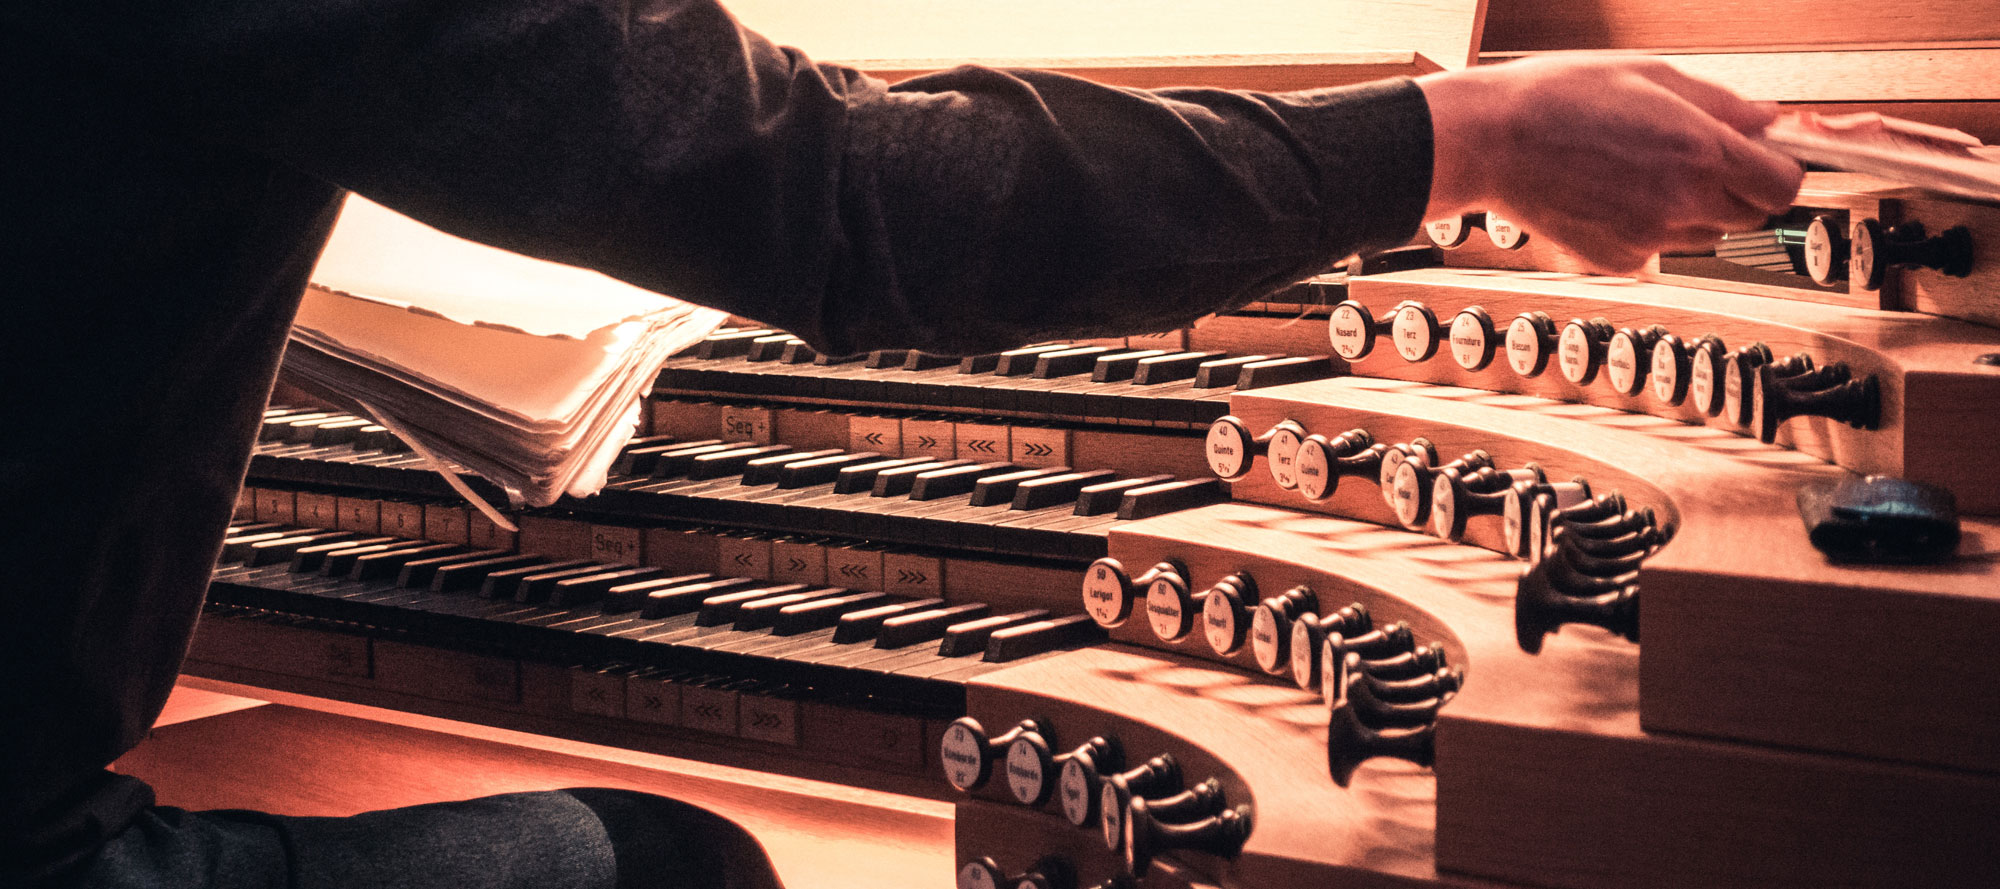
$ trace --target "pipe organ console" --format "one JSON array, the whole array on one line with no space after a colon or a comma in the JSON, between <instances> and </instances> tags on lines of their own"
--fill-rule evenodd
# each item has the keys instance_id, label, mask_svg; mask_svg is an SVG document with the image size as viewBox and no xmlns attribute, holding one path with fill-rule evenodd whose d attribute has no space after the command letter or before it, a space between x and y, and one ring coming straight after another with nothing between
<instances>
[{"instance_id":1,"label":"pipe organ console","mask_svg":"<svg viewBox=\"0 0 2000 889\"><path fill-rule=\"evenodd\" d=\"M715 334L662 369L643 435L626 448L603 495L517 515L515 534L471 511L380 426L304 403L272 407L188 668L198 675L956 801L955 877L959 888L1483 886L2000 886L2000 662L1990 654L2000 623L2000 209L1841 174L1812 173L1794 211L1701 255L1665 256L1635 280L1588 276L1551 244L1492 214L1431 222L1413 246L1182 331L948 358L915 352L820 356L788 334L747 324ZM1872 475L1896 476L1949 491L1962 515L1954 555L1909 565L1837 558L1815 548L1800 517L1800 493ZM1493 19L1513 50L1525 32Z\"/></svg>"}]
</instances>

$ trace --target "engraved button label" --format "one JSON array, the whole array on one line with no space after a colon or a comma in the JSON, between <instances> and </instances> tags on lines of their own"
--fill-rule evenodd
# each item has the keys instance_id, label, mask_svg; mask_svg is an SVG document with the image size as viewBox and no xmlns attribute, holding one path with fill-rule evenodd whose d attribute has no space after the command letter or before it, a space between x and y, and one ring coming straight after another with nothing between
<instances>
[{"instance_id":1,"label":"engraved button label","mask_svg":"<svg viewBox=\"0 0 2000 889\"><path fill-rule=\"evenodd\" d=\"M1512 369L1521 376L1528 376L1535 373L1537 367L1542 361L1542 340L1533 323L1523 318L1516 318L1510 323L1506 338L1507 361Z\"/></svg>"},{"instance_id":2,"label":"engraved button label","mask_svg":"<svg viewBox=\"0 0 2000 889\"><path fill-rule=\"evenodd\" d=\"M1296 486L1300 493L1309 499L1316 500L1323 499L1331 488L1333 479L1326 449L1319 446L1298 448L1296 462Z\"/></svg>"},{"instance_id":3,"label":"engraved button label","mask_svg":"<svg viewBox=\"0 0 2000 889\"><path fill-rule=\"evenodd\" d=\"M773 444L772 412L767 409L728 406L723 408L720 415L720 438L729 441L739 441L762 445Z\"/></svg>"},{"instance_id":4,"label":"engraved button label","mask_svg":"<svg viewBox=\"0 0 2000 889\"><path fill-rule=\"evenodd\" d=\"M1680 383L1678 376L1679 367L1673 343L1663 340L1655 344L1652 351L1651 370L1651 391L1656 400L1670 404Z\"/></svg>"},{"instance_id":5,"label":"engraved button label","mask_svg":"<svg viewBox=\"0 0 2000 889\"><path fill-rule=\"evenodd\" d=\"M1146 609L1150 626L1155 636L1161 640L1174 641L1182 637L1181 625L1185 614L1179 586L1176 582L1166 579L1152 581L1148 588Z\"/></svg>"},{"instance_id":6,"label":"engraved button label","mask_svg":"<svg viewBox=\"0 0 2000 889\"><path fill-rule=\"evenodd\" d=\"M1503 535L1506 548L1509 552L1519 555L1524 555L1526 551L1523 545L1523 529L1525 505L1524 499L1518 492L1510 491L1503 501Z\"/></svg>"},{"instance_id":7,"label":"engraved button label","mask_svg":"<svg viewBox=\"0 0 2000 889\"><path fill-rule=\"evenodd\" d=\"M1742 372L1743 362L1736 360L1730 360L1725 363L1723 394L1724 415L1732 422L1742 422L1744 383Z\"/></svg>"},{"instance_id":8,"label":"engraved button label","mask_svg":"<svg viewBox=\"0 0 2000 889\"><path fill-rule=\"evenodd\" d=\"M1581 383L1590 376L1592 359L1591 346L1588 333L1581 325L1566 325L1559 338L1558 360L1563 377L1575 383Z\"/></svg>"},{"instance_id":9,"label":"engraved button label","mask_svg":"<svg viewBox=\"0 0 2000 889\"><path fill-rule=\"evenodd\" d=\"M1084 607L1093 620L1102 626L1111 627L1118 623L1120 613L1126 610L1123 601L1125 594L1125 582L1107 567L1102 565L1093 565L1087 572L1082 590Z\"/></svg>"},{"instance_id":10,"label":"engraved button label","mask_svg":"<svg viewBox=\"0 0 2000 889\"><path fill-rule=\"evenodd\" d=\"M1081 827L1087 823L1089 813L1090 795L1093 791L1090 785L1090 777L1077 759L1065 760L1060 773L1058 792L1059 799L1064 815L1073 825Z\"/></svg>"},{"instance_id":11,"label":"engraved button label","mask_svg":"<svg viewBox=\"0 0 2000 889\"><path fill-rule=\"evenodd\" d=\"M1526 243L1529 235L1512 222L1493 215L1490 211L1487 216L1486 227L1490 239L1495 245L1504 249L1518 249Z\"/></svg>"},{"instance_id":12,"label":"engraved button label","mask_svg":"<svg viewBox=\"0 0 2000 889\"><path fill-rule=\"evenodd\" d=\"M1329 335L1332 348L1343 358L1351 360L1357 359L1367 352L1372 334L1360 312L1349 306L1336 306L1331 315L1329 326Z\"/></svg>"},{"instance_id":13,"label":"engraved button label","mask_svg":"<svg viewBox=\"0 0 2000 889\"><path fill-rule=\"evenodd\" d=\"M1280 626L1278 616L1269 608L1260 607L1254 613L1250 635L1254 658L1258 665L1267 672L1275 672L1279 669L1284 648L1279 633L1289 633L1289 627Z\"/></svg>"},{"instance_id":14,"label":"engraved button label","mask_svg":"<svg viewBox=\"0 0 2000 889\"><path fill-rule=\"evenodd\" d=\"M1212 650L1220 654L1229 654L1237 637L1237 611L1230 605L1228 596L1212 593L1204 600L1202 621L1207 643Z\"/></svg>"},{"instance_id":15,"label":"engraved button label","mask_svg":"<svg viewBox=\"0 0 2000 889\"><path fill-rule=\"evenodd\" d=\"M1303 438L1289 427L1277 431L1270 440L1266 452L1267 462L1273 479L1281 488L1292 489L1299 486L1297 461Z\"/></svg>"},{"instance_id":16,"label":"engraved button label","mask_svg":"<svg viewBox=\"0 0 2000 889\"><path fill-rule=\"evenodd\" d=\"M947 728L941 741L940 758L947 780L958 790L970 790L978 781L982 765L982 756L984 741L967 726L955 723Z\"/></svg>"},{"instance_id":17,"label":"engraved button label","mask_svg":"<svg viewBox=\"0 0 2000 889\"><path fill-rule=\"evenodd\" d=\"M1804 244L1805 265L1810 278L1817 283L1824 285L1834 283L1834 254L1833 233L1829 231L1824 217L1815 217L1807 227Z\"/></svg>"},{"instance_id":18,"label":"engraved button label","mask_svg":"<svg viewBox=\"0 0 2000 889\"><path fill-rule=\"evenodd\" d=\"M1465 224L1462 216L1453 216L1443 219L1435 220L1425 223L1424 229L1428 237L1439 246L1448 248L1459 246L1465 238Z\"/></svg>"},{"instance_id":19,"label":"engraved button label","mask_svg":"<svg viewBox=\"0 0 2000 889\"><path fill-rule=\"evenodd\" d=\"M1344 690L1340 687L1341 664L1337 662L1337 650L1332 637L1323 639L1319 648L1320 666L1320 692L1325 703L1331 704L1339 700Z\"/></svg>"},{"instance_id":20,"label":"engraved button label","mask_svg":"<svg viewBox=\"0 0 2000 889\"><path fill-rule=\"evenodd\" d=\"M1241 426L1233 422L1217 422L1210 426L1205 442L1205 449L1210 469L1217 476L1223 478L1234 478L1243 474L1251 459L1248 442L1244 440Z\"/></svg>"},{"instance_id":21,"label":"engraved button label","mask_svg":"<svg viewBox=\"0 0 2000 889\"><path fill-rule=\"evenodd\" d=\"M1456 503L1455 490L1448 476L1440 475L1435 477L1432 484L1430 525L1435 535L1441 537L1448 537L1455 521Z\"/></svg>"},{"instance_id":22,"label":"engraved button label","mask_svg":"<svg viewBox=\"0 0 2000 889\"><path fill-rule=\"evenodd\" d=\"M1613 388L1620 393L1637 394L1634 384L1637 379L1639 358L1637 354L1637 345L1632 338L1621 334L1613 337L1607 351L1606 364L1607 376Z\"/></svg>"},{"instance_id":23,"label":"engraved button label","mask_svg":"<svg viewBox=\"0 0 2000 889\"><path fill-rule=\"evenodd\" d=\"M1398 466L1389 488L1390 503L1399 521L1406 527L1412 528L1420 526L1423 518L1422 481L1417 465L1406 461Z\"/></svg>"},{"instance_id":24,"label":"engraved button label","mask_svg":"<svg viewBox=\"0 0 2000 889\"><path fill-rule=\"evenodd\" d=\"M1705 350L1697 354L1696 359L1693 363L1690 381L1690 393L1697 408L1704 413L1714 413L1717 407L1717 390L1714 377L1714 366Z\"/></svg>"},{"instance_id":25,"label":"engraved button label","mask_svg":"<svg viewBox=\"0 0 2000 889\"><path fill-rule=\"evenodd\" d=\"M1290 670L1296 682L1303 687L1311 680L1314 660L1319 656L1309 626L1304 622L1299 622L1292 625L1290 648Z\"/></svg>"},{"instance_id":26,"label":"engraved button label","mask_svg":"<svg viewBox=\"0 0 2000 889\"><path fill-rule=\"evenodd\" d=\"M1034 745L1023 739L1018 739L1009 745L1006 761L1006 767L1009 790L1016 800L1024 804L1031 804L1040 795L1046 777L1043 771L1041 758Z\"/></svg>"},{"instance_id":27,"label":"engraved button label","mask_svg":"<svg viewBox=\"0 0 2000 889\"><path fill-rule=\"evenodd\" d=\"M1856 283L1869 290L1879 289L1879 282L1875 281L1875 250L1876 244L1862 221L1858 220L1850 223L1850 239L1849 272L1850 281Z\"/></svg>"},{"instance_id":28,"label":"engraved button label","mask_svg":"<svg viewBox=\"0 0 2000 889\"><path fill-rule=\"evenodd\" d=\"M1425 360L1435 349L1436 329L1430 322L1428 314L1416 306L1405 306L1397 311L1392 322L1392 335L1396 350L1405 361L1415 362Z\"/></svg>"},{"instance_id":29,"label":"engraved button label","mask_svg":"<svg viewBox=\"0 0 2000 889\"><path fill-rule=\"evenodd\" d=\"M971 862L962 867L958 874L957 883L957 889L1000 889L995 880L991 871L980 862Z\"/></svg>"},{"instance_id":30,"label":"engraved button label","mask_svg":"<svg viewBox=\"0 0 2000 889\"><path fill-rule=\"evenodd\" d=\"M1110 783L1100 785L1099 814L1101 833L1107 848L1115 849L1119 847L1124 831L1125 812L1119 803L1115 788Z\"/></svg>"},{"instance_id":31,"label":"engraved button label","mask_svg":"<svg viewBox=\"0 0 2000 889\"><path fill-rule=\"evenodd\" d=\"M1402 449L1392 449L1385 454L1379 464L1378 485L1386 504L1394 511L1397 502L1396 491L1396 474L1408 460L1408 456Z\"/></svg>"},{"instance_id":32,"label":"engraved button label","mask_svg":"<svg viewBox=\"0 0 2000 889\"><path fill-rule=\"evenodd\" d=\"M1465 370L1479 370L1488 358L1487 328L1478 317L1469 313L1462 313L1455 317L1450 332L1450 343L1453 360Z\"/></svg>"}]
</instances>

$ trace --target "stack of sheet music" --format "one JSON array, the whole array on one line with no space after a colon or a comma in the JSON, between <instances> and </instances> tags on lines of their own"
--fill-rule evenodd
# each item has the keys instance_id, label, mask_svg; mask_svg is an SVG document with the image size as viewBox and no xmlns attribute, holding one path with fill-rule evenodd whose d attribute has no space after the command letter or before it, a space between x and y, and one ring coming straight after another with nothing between
<instances>
[{"instance_id":1,"label":"stack of sheet music","mask_svg":"<svg viewBox=\"0 0 2000 889\"><path fill-rule=\"evenodd\" d=\"M1807 112L1784 115L1761 136L1771 146L1800 160L1850 172L1868 174L1914 186L1980 200L2000 201L2000 149L1983 145L1979 139L1958 130L1866 112L1831 116Z\"/></svg>"},{"instance_id":2,"label":"stack of sheet music","mask_svg":"<svg viewBox=\"0 0 2000 889\"><path fill-rule=\"evenodd\" d=\"M546 506L562 495L587 496L602 488L610 466L637 429L643 400L665 359L715 330L727 315L626 285L597 273L520 256L446 235L358 197L350 197L297 315L286 360L287 378L330 401L373 418L436 463L458 490L479 502L453 473L461 466L501 486L517 504Z\"/></svg>"}]
</instances>

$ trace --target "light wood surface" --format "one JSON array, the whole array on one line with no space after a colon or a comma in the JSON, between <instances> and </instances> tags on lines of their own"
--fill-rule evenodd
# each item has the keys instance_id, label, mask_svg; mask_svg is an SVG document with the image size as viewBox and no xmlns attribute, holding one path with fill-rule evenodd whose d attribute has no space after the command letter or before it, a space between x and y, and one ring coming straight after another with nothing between
<instances>
[{"instance_id":1,"label":"light wood surface","mask_svg":"<svg viewBox=\"0 0 2000 889\"><path fill-rule=\"evenodd\" d=\"M1892 4L1852 0L1775 0L1753 4L1731 4L1692 0L1598 0L1590 3L1551 3L1528 0L1488 0L1482 50L1503 52L1584 49L1683 49L1737 47L1814 46L1916 42L1954 43L2000 40L2000 27L1987 0L1914 0Z\"/></svg>"},{"instance_id":2,"label":"light wood surface","mask_svg":"<svg viewBox=\"0 0 2000 889\"><path fill-rule=\"evenodd\" d=\"M749 27L778 42L798 46L817 59L983 59L1414 51L1447 68L1467 65L1478 42L1481 0L1349 0L1340 3L1309 0L1208 0L1163 4L1138 0L1112 0L1083 4L1052 0L869 0L835 6L774 0L731 0L727 8Z\"/></svg>"},{"instance_id":3,"label":"light wood surface","mask_svg":"<svg viewBox=\"0 0 2000 889\"><path fill-rule=\"evenodd\" d=\"M1273 92L1341 86L1394 77L1413 77L1449 68L1417 52L1356 52L1350 53L1207 55L1135 57L1047 57L1025 58L857 60L845 63L892 83L969 63L998 68L1023 68L1049 70L1112 85L1148 89L1195 86Z\"/></svg>"},{"instance_id":4,"label":"light wood surface","mask_svg":"<svg viewBox=\"0 0 2000 889\"><path fill-rule=\"evenodd\" d=\"M119 771L144 778L155 787L162 804L191 808L247 808L292 815L346 815L364 811L520 791L585 786L620 787L673 797L709 809L744 826L762 843L787 886L797 889L943 884L950 879L952 824L950 804L523 734L327 701L279 695L233 686L198 683L197 696L280 697L287 702L166 725L115 765Z\"/></svg>"}]
</instances>

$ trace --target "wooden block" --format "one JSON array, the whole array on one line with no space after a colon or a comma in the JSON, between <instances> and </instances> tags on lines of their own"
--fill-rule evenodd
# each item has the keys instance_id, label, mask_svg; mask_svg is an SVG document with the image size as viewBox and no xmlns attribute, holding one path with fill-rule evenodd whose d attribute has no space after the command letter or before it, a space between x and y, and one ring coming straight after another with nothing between
<instances>
[{"instance_id":1,"label":"wooden block","mask_svg":"<svg viewBox=\"0 0 2000 889\"><path fill-rule=\"evenodd\" d=\"M927 760L922 744L924 737L922 721L916 717L875 712L821 702L807 701L800 704L801 748L808 753L823 753L848 761L860 761L892 765L911 771L921 770Z\"/></svg>"},{"instance_id":2,"label":"wooden block","mask_svg":"<svg viewBox=\"0 0 2000 889\"><path fill-rule=\"evenodd\" d=\"M349 681L372 678L371 641L363 637L283 625L266 621L210 616L200 621L188 655L190 659L310 678Z\"/></svg>"},{"instance_id":3,"label":"wooden block","mask_svg":"<svg viewBox=\"0 0 2000 889\"><path fill-rule=\"evenodd\" d=\"M722 406L712 402L672 399L655 399L650 403L653 435L670 435L682 440L704 440L720 437Z\"/></svg>"},{"instance_id":4,"label":"wooden block","mask_svg":"<svg viewBox=\"0 0 2000 889\"><path fill-rule=\"evenodd\" d=\"M569 707L571 711L580 714L623 719L626 714L626 677L619 672L583 667L573 667L567 670L570 690Z\"/></svg>"},{"instance_id":5,"label":"wooden block","mask_svg":"<svg viewBox=\"0 0 2000 889\"><path fill-rule=\"evenodd\" d=\"M947 580L943 595L953 602L984 602L999 610L1042 608L1057 614L1078 613L1081 609L1080 595L1083 569L1077 566L1029 563L1020 561L956 558L948 560L945 570Z\"/></svg>"},{"instance_id":6,"label":"wooden block","mask_svg":"<svg viewBox=\"0 0 2000 889\"><path fill-rule=\"evenodd\" d=\"M1839 15L1813 0L1782 0L1752 9L1724 4L1707 5L1691 16L1689 7L1670 8L1638 0L1602 0L1587 6L1535 3L1524 0L1488 0L1481 50L1506 52L1588 49L1655 50L1695 47L1726 47L1815 46L1893 42L1953 42L2000 39L2000 30L1977 0L1913 0L1890 9L1866 4L1841 5Z\"/></svg>"},{"instance_id":7,"label":"wooden block","mask_svg":"<svg viewBox=\"0 0 2000 889\"><path fill-rule=\"evenodd\" d=\"M799 450L815 450L850 447L850 414L823 410L787 409L773 411L773 440L790 445Z\"/></svg>"},{"instance_id":8,"label":"wooden block","mask_svg":"<svg viewBox=\"0 0 2000 889\"><path fill-rule=\"evenodd\" d=\"M590 536L590 552L586 557L600 562L619 564L645 564L643 547L644 531L636 527L593 524L589 526Z\"/></svg>"},{"instance_id":9,"label":"wooden block","mask_svg":"<svg viewBox=\"0 0 2000 889\"><path fill-rule=\"evenodd\" d=\"M775 441L772 409L729 405L721 408L719 437L726 441L739 441L761 445L770 444Z\"/></svg>"},{"instance_id":10,"label":"wooden block","mask_svg":"<svg viewBox=\"0 0 2000 889\"><path fill-rule=\"evenodd\" d=\"M425 539L425 508L423 504L406 501L385 501L380 504L379 533L412 540Z\"/></svg>"},{"instance_id":11,"label":"wooden block","mask_svg":"<svg viewBox=\"0 0 2000 889\"><path fill-rule=\"evenodd\" d=\"M883 591L918 598L941 597L945 588L944 565L942 558L918 554L885 552L883 556Z\"/></svg>"},{"instance_id":12,"label":"wooden block","mask_svg":"<svg viewBox=\"0 0 2000 889\"><path fill-rule=\"evenodd\" d=\"M914 419L902 419L901 437L903 445L902 455L908 457L926 456L952 460L956 453L956 445L954 436L955 424L948 420Z\"/></svg>"},{"instance_id":13,"label":"wooden block","mask_svg":"<svg viewBox=\"0 0 2000 889\"><path fill-rule=\"evenodd\" d=\"M740 731L742 737L793 747L799 746L799 729L798 724L799 702L795 698L745 693L739 697Z\"/></svg>"},{"instance_id":14,"label":"wooden block","mask_svg":"<svg viewBox=\"0 0 2000 889\"><path fill-rule=\"evenodd\" d=\"M298 492L295 496L295 507L294 522L305 527L332 529L337 527L339 515L337 498L333 495L308 492Z\"/></svg>"},{"instance_id":15,"label":"wooden block","mask_svg":"<svg viewBox=\"0 0 2000 889\"><path fill-rule=\"evenodd\" d=\"M336 525L338 529L374 534L380 534L382 505L381 501L369 498L336 497Z\"/></svg>"},{"instance_id":16,"label":"wooden block","mask_svg":"<svg viewBox=\"0 0 2000 889\"><path fill-rule=\"evenodd\" d=\"M627 678L625 685L626 696L624 710L626 718L634 721L660 725L679 725L681 714L681 685L657 675L643 672Z\"/></svg>"},{"instance_id":17,"label":"wooden block","mask_svg":"<svg viewBox=\"0 0 2000 889\"><path fill-rule=\"evenodd\" d=\"M465 545L470 543L470 517L467 507L447 504L424 504L423 511L424 538L438 542Z\"/></svg>"},{"instance_id":18,"label":"wooden block","mask_svg":"<svg viewBox=\"0 0 2000 889\"><path fill-rule=\"evenodd\" d=\"M739 728L739 692L727 687L696 684L681 685L681 725L687 728L719 735L737 736Z\"/></svg>"},{"instance_id":19,"label":"wooden block","mask_svg":"<svg viewBox=\"0 0 2000 889\"><path fill-rule=\"evenodd\" d=\"M296 523L296 497L293 491L278 489L257 489L256 496L255 518L262 522L280 522L290 524Z\"/></svg>"},{"instance_id":20,"label":"wooden block","mask_svg":"<svg viewBox=\"0 0 2000 889\"><path fill-rule=\"evenodd\" d=\"M873 451L893 456L903 456L902 433L902 420L892 417L857 415L849 419L849 436L845 447L852 452Z\"/></svg>"},{"instance_id":21,"label":"wooden block","mask_svg":"<svg viewBox=\"0 0 2000 889\"><path fill-rule=\"evenodd\" d=\"M528 515L521 515L516 520L520 530L519 543L520 551L559 560L592 558L594 550L593 526L580 520Z\"/></svg>"},{"instance_id":22,"label":"wooden block","mask_svg":"<svg viewBox=\"0 0 2000 889\"><path fill-rule=\"evenodd\" d=\"M701 530L677 527L644 528L643 537L643 556L645 565L695 572L719 571L719 539L715 534Z\"/></svg>"},{"instance_id":23,"label":"wooden block","mask_svg":"<svg viewBox=\"0 0 2000 889\"><path fill-rule=\"evenodd\" d=\"M488 519L484 514L474 511L469 514L468 536L469 544L476 548L486 548L512 550L517 549L519 533L501 528Z\"/></svg>"},{"instance_id":24,"label":"wooden block","mask_svg":"<svg viewBox=\"0 0 2000 889\"><path fill-rule=\"evenodd\" d=\"M861 591L878 591L882 589L884 553L880 550L861 546L826 547L827 573L827 583Z\"/></svg>"},{"instance_id":25,"label":"wooden block","mask_svg":"<svg viewBox=\"0 0 2000 889\"><path fill-rule=\"evenodd\" d=\"M1019 426L1012 429L1010 460L1021 465L1039 467L1070 465L1070 430L1047 427Z\"/></svg>"},{"instance_id":26,"label":"wooden block","mask_svg":"<svg viewBox=\"0 0 2000 889\"><path fill-rule=\"evenodd\" d=\"M1210 474L1203 452L1203 435L1190 432L1152 431L1144 432L1077 429L1070 434L1070 459L1067 465L1079 470L1111 468L1130 476L1168 473L1180 479L1200 479Z\"/></svg>"},{"instance_id":27,"label":"wooden block","mask_svg":"<svg viewBox=\"0 0 2000 889\"><path fill-rule=\"evenodd\" d=\"M1011 452L1010 426L990 424L957 423L954 430L956 458L988 462L1009 459Z\"/></svg>"},{"instance_id":28,"label":"wooden block","mask_svg":"<svg viewBox=\"0 0 2000 889\"><path fill-rule=\"evenodd\" d=\"M815 542L789 539L779 539L771 543L771 564L769 578L774 581L820 585L828 583L827 551L823 545Z\"/></svg>"},{"instance_id":29,"label":"wooden block","mask_svg":"<svg viewBox=\"0 0 2000 889\"><path fill-rule=\"evenodd\" d=\"M256 501L259 490L251 487L244 487L239 490L236 506L232 514L232 519L239 521L250 521L256 518Z\"/></svg>"},{"instance_id":30,"label":"wooden block","mask_svg":"<svg viewBox=\"0 0 2000 889\"><path fill-rule=\"evenodd\" d=\"M472 654L391 641L377 641L374 646L375 680L380 689L443 701L478 701L496 704L517 704L521 699L520 664L515 659Z\"/></svg>"},{"instance_id":31,"label":"wooden block","mask_svg":"<svg viewBox=\"0 0 2000 889\"><path fill-rule=\"evenodd\" d=\"M769 538L731 535L717 537L717 571L730 576L753 578L770 578L772 569L772 542Z\"/></svg>"}]
</instances>

